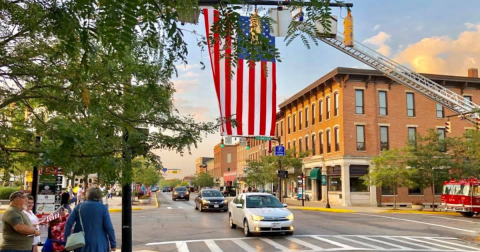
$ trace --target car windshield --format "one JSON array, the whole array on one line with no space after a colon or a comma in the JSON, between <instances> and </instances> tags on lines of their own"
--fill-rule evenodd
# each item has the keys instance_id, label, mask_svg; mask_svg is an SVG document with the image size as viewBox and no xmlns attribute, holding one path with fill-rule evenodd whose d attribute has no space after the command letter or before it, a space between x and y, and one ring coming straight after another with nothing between
<instances>
[{"instance_id":1,"label":"car windshield","mask_svg":"<svg viewBox=\"0 0 480 252\"><path fill-rule=\"evenodd\" d=\"M283 208L283 206L274 196L270 195L250 195L252 196L247 196L246 201L246 208Z\"/></svg>"},{"instance_id":2,"label":"car windshield","mask_svg":"<svg viewBox=\"0 0 480 252\"><path fill-rule=\"evenodd\" d=\"M187 191L187 189L186 188L178 187L180 188L176 188L173 190L178 191Z\"/></svg>"},{"instance_id":3,"label":"car windshield","mask_svg":"<svg viewBox=\"0 0 480 252\"><path fill-rule=\"evenodd\" d=\"M208 191L203 191L202 193L202 197L223 197L223 196L220 191L210 190Z\"/></svg>"}]
</instances>

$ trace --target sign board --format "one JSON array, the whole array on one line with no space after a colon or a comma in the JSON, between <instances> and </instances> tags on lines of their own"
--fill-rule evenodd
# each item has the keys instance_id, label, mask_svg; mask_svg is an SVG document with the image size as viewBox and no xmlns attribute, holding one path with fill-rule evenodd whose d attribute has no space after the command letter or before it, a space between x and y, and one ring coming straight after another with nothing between
<instances>
[{"instance_id":1,"label":"sign board","mask_svg":"<svg viewBox=\"0 0 480 252\"><path fill-rule=\"evenodd\" d=\"M164 167L163 169L162 167L162 170L165 174L168 170L168 169Z\"/></svg>"},{"instance_id":2,"label":"sign board","mask_svg":"<svg viewBox=\"0 0 480 252\"><path fill-rule=\"evenodd\" d=\"M232 137L230 136L226 136L225 139L224 144L227 145L232 145L233 144Z\"/></svg>"},{"instance_id":3,"label":"sign board","mask_svg":"<svg viewBox=\"0 0 480 252\"><path fill-rule=\"evenodd\" d=\"M39 186L39 194L42 195L54 195L56 192L56 187L55 183L41 183Z\"/></svg>"},{"instance_id":4,"label":"sign board","mask_svg":"<svg viewBox=\"0 0 480 252\"><path fill-rule=\"evenodd\" d=\"M57 176L56 179L56 184L58 185L62 185L63 179L63 177L61 176Z\"/></svg>"},{"instance_id":5,"label":"sign board","mask_svg":"<svg viewBox=\"0 0 480 252\"><path fill-rule=\"evenodd\" d=\"M285 147L283 146L276 146L275 149L275 156L285 156Z\"/></svg>"},{"instance_id":6,"label":"sign board","mask_svg":"<svg viewBox=\"0 0 480 252\"><path fill-rule=\"evenodd\" d=\"M263 136L255 136L255 140L259 140L270 141L272 138L273 137Z\"/></svg>"},{"instance_id":7,"label":"sign board","mask_svg":"<svg viewBox=\"0 0 480 252\"><path fill-rule=\"evenodd\" d=\"M321 184L322 186L326 186L327 184L327 179L326 175L321 175Z\"/></svg>"},{"instance_id":8,"label":"sign board","mask_svg":"<svg viewBox=\"0 0 480 252\"><path fill-rule=\"evenodd\" d=\"M55 202L55 196L53 195L38 195L37 200L37 204L54 204Z\"/></svg>"},{"instance_id":9,"label":"sign board","mask_svg":"<svg viewBox=\"0 0 480 252\"><path fill-rule=\"evenodd\" d=\"M246 145L246 138L242 137L240 139L240 146L245 147Z\"/></svg>"},{"instance_id":10,"label":"sign board","mask_svg":"<svg viewBox=\"0 0 480 252\"><path fill-rule=\"evenodd\" d=\"M51 213L55 211L55 204L37 204L37 211L35 212L40 213Z\"/></svg>"}]
</instances>

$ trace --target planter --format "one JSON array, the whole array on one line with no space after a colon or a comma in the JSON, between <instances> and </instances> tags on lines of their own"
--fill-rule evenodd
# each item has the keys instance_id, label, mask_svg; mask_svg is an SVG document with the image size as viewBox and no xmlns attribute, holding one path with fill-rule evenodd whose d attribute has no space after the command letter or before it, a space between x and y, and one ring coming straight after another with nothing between
<instances>
[{"instance_id":1,"label":"planter","mask_svg":"<svg viewBox=\"0 0 480 252\"><path fill-rule=\"evenodd\" d=\"M425 206L423 205L412 205L412 209L416 211L422 211L423 210Z\"/></svg>"},{"instance_id":2,"label":"planter","mask_svg":"<svg viewBox=\"0 0 480 252\"><path fill-rule=\"evenodd\" d=\"M140 204L148 204L150 200L151 199L139 199Z\"/></svg>"}]
</instances>

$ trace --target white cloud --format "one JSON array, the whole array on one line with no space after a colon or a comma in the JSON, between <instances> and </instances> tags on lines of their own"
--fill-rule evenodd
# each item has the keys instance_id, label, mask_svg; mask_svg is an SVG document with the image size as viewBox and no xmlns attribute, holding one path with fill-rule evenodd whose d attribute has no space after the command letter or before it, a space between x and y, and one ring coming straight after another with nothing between
<instances>
[{"instance_id":1,"label":"white cloud","mask_svg":"<svg viewBox=\"0 0 480 252\"><path fill-rule=\"evenodd\" d=\"M378 24L376 25L375 25L373 29L374 31L379 29L380 27L380 25Z\"/></svg>"},{"instance_id":2,"label":"white cloud","mask_svg":"<svg viewBox=\"0 0 480 252\"><path fill-rule=\"evenodd\" d=\"M178 77L180 79L185 78L189 78L198 77L199 75L200 74L190 71L187 72L183 74Z\"/></svg>"},{"instance_id":3,"label":"white cloud","mask_svg":"<svg viewBox=\"0 0 480 252\"><path fill-rule=\"evenodd\" d=\"M473 29L477 28L476 27L476 24L467 22L463 24L465 25L465 27L470 30Z\"/></svg>"},{"instance_id":4,"label":"white cloud","mask_svg":"<svg viewBox=\"0 0 480 252\"><path fill-rule=\"evenodd\" d=\"M391 35L388 34L382 31L383 32L379 32L378 34L363 41L364 43L374 45L377 47L377 51L382 54L386 56L389 56L391 53L391 49L388 45L384 44L390 39Z\"/></svg>"},{"instance_id":5,"label":"white cloud","mask_svg":"<svg viewBox=\"0 0 480 252\"><path fill-rule=\"evenodd\" d=\"M200 70L201 69L201 65L199 64L189 64L187 65L176 65L176 68L180 71L188 71L192 69L196 69Z\"/></svg>"},{"instance_id":6,"label":"white cloud","mask_svg":"<svg viewBox=\"0 0 480 252\"><path fill-rule=\"evenodd\" d=\"M180 94L188 92L193 90L197 88L199 84L199 81L196 79L178 79L171 81L174 83L174 87L177 93Z\"/></svg>"},{"instance_id":7,"label":"white cloud","mask_svg":"<svg viewBox=\"0 0 480 252\"><path fill-rule=\"evenodd\" d=\"M396 61L402 64L409 64L415 70L419 72L465 76L468 68L476 67L480 69L480 46L477 41L480 41L480 24L477 24L474 31L467 30L461 33L456 39L446 36L425 38L416 43L407 46L404 50L399 52L395 57Z\"/></svg>"}]
</instances>

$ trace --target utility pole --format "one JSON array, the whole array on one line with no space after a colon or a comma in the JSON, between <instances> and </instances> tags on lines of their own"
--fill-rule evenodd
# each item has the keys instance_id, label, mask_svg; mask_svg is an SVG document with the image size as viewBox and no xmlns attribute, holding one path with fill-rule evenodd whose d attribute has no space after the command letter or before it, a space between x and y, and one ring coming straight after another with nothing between
<instances>
[{"instance_id":1,"label":"utility pole","mask_svg":"<svg viewBox=\"0 0 480 252\"><path fill-rule=\"evenodd\" d=\"M123 164L122 174L123 178L122 193L122 246L121 250L125 252L132 252L132 208L131 187L132 163L131 164L132 156L132 152L128 145L129 133L128 129L124 128L123 139L123 146L122 155L124 163Z\"/></svg>"},{"instance_id":2,"label":"utility pole","mask_svg":"<svg viewBox=\"0 0 480 252\"><path fill-rule=\"evenodd\" d=\"M305 194L305 177L303 171L301 177L302 175L302 207L304 206Z\"/></svg>"},{"instance_id":3,"label":"utility pole","mask_svg":"<svg viewBox=\"0 0 480 252\"><path fill-rule=\"evenodd\" d=\"M278 174L279 180L279 195L278 195L280 202L284 202L282 200L282 180L283 172L281 164L281 160L280 158L278 159L279 171L280 173Z\"/></svg>"}]
</instances>

